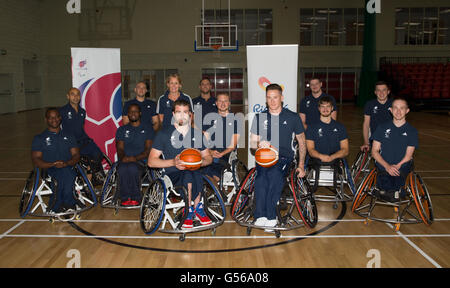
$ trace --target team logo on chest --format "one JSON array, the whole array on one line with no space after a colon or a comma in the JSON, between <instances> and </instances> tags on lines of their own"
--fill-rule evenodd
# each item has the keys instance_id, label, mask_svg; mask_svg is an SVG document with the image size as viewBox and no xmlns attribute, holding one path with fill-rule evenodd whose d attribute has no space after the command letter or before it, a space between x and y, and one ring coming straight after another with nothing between
<instances>
[{"instance_id":1,"label":"team logo on chest","mask_svg":"<svg viewBox=\"0 0 450 288\"><path fill-rule=\"evenodd\" d=\"M373 114L377 114L378 110L378 106L375 106L373 110Z\"/></svg>"},{"instance_id":2,"label":"team logo on chest","mask_svg":"<svg viewBox=\"0 0 450 288\"><path fill-rule=\"evenodd\" d=\"M52 142L51 137L47 137L45 140L47 146L51 146Z\"/></svg>"},{"instance_id":3,"label":"team logo on chest","mask_svg":"<svg viewBox=\"0 0 450 288\"><path fill-rule=\"evenodd\" d=\"M310 102L312 101L308 100L306 103L306 107L309 108L310 106Z\"/></svg>"},{"instance_id":4,"label":"team logo on chest","mask_svg":"<svg viewBox=\"0 0 450 288\"><path fill-rule=\"evenodd\" d=\"M269 121L267 120L265 120L264 123L264 130L267 130L268 128Z\"/></svg>"},{"instance_id":5,"label":"team logo on chest","mask_svg":"<svg viewBox=\"0 0 450 288\"><path fill-rule=\"evenodd\" d=\"M72 112L69 111L67 114L68 119L72 119Z\"/></svg>"},{"instance_id":6,"label":"team logo on chest","mask_svg":"<svg viewBox=\"0 0 450 288\"><path fill-rule=\"evenodd\" d=\"M385 138L390 138L391 129L386 129L385 134Z\"/></svg>"},{"instance_id":7,"label":"team logo on chest","mask_svg":"<svg viewBox=\"0 0 450 288\"><path fill-rule=\"evenodd\" d=\"M322 128L319 128L318 131L318 135L319 137L323 137L323 132Z\"/></svg>"},{"instance_id":8,"label":"team logo on chest","mask_svg":"<svg viewBox=\"0 0 450 288\"><path fill-rule=\"evenodd\" d=\"M131 131L127 130L126 129L124 137L127 138L131 137L130 136L130 132Z\"/></svg>"}]
</instances>

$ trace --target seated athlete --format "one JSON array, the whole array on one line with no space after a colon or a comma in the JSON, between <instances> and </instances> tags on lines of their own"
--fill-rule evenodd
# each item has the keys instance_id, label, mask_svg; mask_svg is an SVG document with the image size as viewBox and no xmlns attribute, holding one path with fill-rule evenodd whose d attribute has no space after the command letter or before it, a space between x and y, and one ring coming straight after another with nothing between
<instances>
[{"instance_id":1,"label":"seated athlete","mask_svg":"<svg viewBox=\"0 0 450 288\"><path fill-rule=\"evenodd\" d=\"M311 158L318 159L312 161L319 161L322 163L328 163L347 156L349 152L349 144L346 129L343 125L336 121L332 118L333 106L333 100L324 95L319 101L318 109L321 117L317 123L309 125L306 134L306 144L308 152Z\"/></svg>"},{"instance_id":2,"label":"seated athlete","mask_svg":"<svg viewBox=\"0 0 450 288\"><path fill-rule=\"evenodd\" d=\"M139 104L129 104L127 116L129 122L127 125L119 127L116 133L116 148L119 161L117 170L120 186L119 188L121 201L123 206L138 206L141 200L140 181L145 164L151 148L154 135L154 131L150 123L146 124L141 122L141 112Z\"/></svg>"},{"instance_id":3,"label":"seated athlete","mask_svg":"<svg viewBox=\"0 0 450 288\"><path fill-rule=\"evenodd\" d=\"M254 225L258 226L275 227L277 223L276 214L276 205L280 198L282 190L286 181L285 177L294 158L295 154L293 147L295 137L299 144L299 161L297 171L300 177L305 177L304 164L306 151L304 129L299 115L283 107L283 101L282 88L277 84L271 84L266 87L266 100L268 109L266 111L256 115L251 126L250 137L250 148L254 151L258 148L269 148L272 144L279 153L279 160L274 166L267 168L257 165L256 169L255 190L255 210L253 215L256 220Z\"/></svg>"},{"instance_id":4,"label":"seated athlete","mask_svg":"<svg viewBox=\"0 0 450 288\"><path fill-rule=\"evenodd\" d=\"M73 168L78 162L80 158L79 150L74 136L65 130L60 129L61 117L57 108L47 108L45 115L46 123L48 127L45 131L33 138L31 158L34 166L41 169L46 169L48 174L56 181L56 187L50 197L48 209L56 213L64 212L70 209L75 209L76 201L74 197L73 190L76 174Z\"/></svg>"},{"instance_id":5,"label":"seated athlete","mask_svg":"<svg viewBox=\"0 0 450 288\"><path fill-rule=\"evenodd\" d=\"M390 92L389 88L386 82L380 81L375 84L375 91L376 99L373 99L367 102L364 108L363 136L364 143L361 147L361 151L367 151L370 147L370 143L373 141L371 136L369 140L369 135L373 135L379 125L385 122L392 121L392 116L390 110L392 104L392 100L389 96Z\"/></svg>"},{"instance_id":6,"label":"seated athlete","mask_svg":"<svg viewBox=\"0 0 450 288\"><path fill-rule=\"evenodd\" d=\"M102 163L101 164L103 155L101 150L96 144L86 133L84 129L84 125L87 111L80 106L81 97L79 89L73 87L68 90L67 97L70 103L58 109L62 119L61 126L66 132L72 134L75 138L80 151L80 156L86 156L91 160L90 163L93 167L89 167L95 172L103 170ZM93 183L94 185L103 183Z\"/></svg>"},{"instance_id":7,"label":"seated athlete","mask_svg":"<svg viewBox=\"0 0 450 288\"><path fill-rule=\"evenodd\" d=\"M236 149L239 138L237 123L235 119L234 114L229 112L231 103L230 100L230 95L226 92L219 92L217 95L216 105L218 112L217 118L211 122L215 123L207 130L207 134L210 139L211 146L209 146L213 160L212 164L204 168L204 173L214 178L216 182L220 180L221 173L229 159L230 153ZM208 131L212 132L210 136Z\"/></svg>"},{"instance_id":8,"label":"seated athlete","mask_svg":"<svg viewBox=\"0 0 450 288\"><path fill-rule=\"evenodd\" d=\"M202 167L212 164L212 158L209 149L206 148L206 141L201 130L191 127L192 110L189 102L185 100L178 100L174 102L172 109L173 111L171 116L174 120L172 125L163 127L156 136L148 160L148 166L152 168L164 168L166 174L171 180L174 186L184 186L188 192L188 197L189 209L187 217L182 227L185 228L193 228L193 221L195 216L203 226L213 223L205 213L203 205L200 201L203 188L203 177L200 170L191 171L185 169L180 160L179 154L186 148L194 148L200 151L202 159Z\"/></svg>"},{"instance_id":9,"label":"seated athlete","mask_svg":"<svg viewBox=\"0 0 450 288\"><path fill-rule=\"evenodd\" d=\"M406 100L402 98L398 98L393 101L391 111L393 116L393 120L379 125L373 136L372 155L376 162L376 165L380 173L378 173L377 186L384 191L388 192L386 196L391 200L398 197L393 197L394 192L399 190L405 183L406 177L412 168L413 153L418 146L418 131L406 121L406 116L409 111L408 104ZM402 189L400 197L406 196Z\"/></svg>"}]
</instances>

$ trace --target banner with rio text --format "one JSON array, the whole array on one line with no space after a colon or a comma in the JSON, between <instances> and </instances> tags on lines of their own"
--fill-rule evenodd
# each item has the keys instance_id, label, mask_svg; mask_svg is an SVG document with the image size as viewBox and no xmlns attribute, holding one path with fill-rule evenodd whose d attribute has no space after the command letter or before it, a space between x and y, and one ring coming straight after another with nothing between
<instances>
[{"instance_id":1,"label":"banner with rio text","mask_svg":"<svg viewBox=\"0 0 450 288\"><path fill-rule=\"evenodd\" d=\"M265 88L270 84L274 83L278 84L282 87L284 99L283 106L294 112L297 112L297 96L298 54L298 45L263 45L261 46L247 46L248 91L248 134L250 138L250 129L255 114L260 113L266 110ZM248 167L250 168L255 166L254 157L248 149Z\"/></svg>"}]
</instances>

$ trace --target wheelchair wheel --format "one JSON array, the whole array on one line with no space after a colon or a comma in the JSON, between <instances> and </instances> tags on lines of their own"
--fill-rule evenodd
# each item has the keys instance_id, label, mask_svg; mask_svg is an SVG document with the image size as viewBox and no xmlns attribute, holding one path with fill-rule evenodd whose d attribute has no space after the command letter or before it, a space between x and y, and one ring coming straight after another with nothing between
<instances>
[{"instance_id":1,"label":"wheelchair wheel","mask_svg":"<svg viewBox=\"0 0 450 288\"><path fill-rule=\"evenodd\" d=\"M355 211L363 202L367 196L367 194L376 183L376 168L373 168L366 178L364 178L362 182L358 188L353 200L352 205L352 212L356 212Z\"/></svg>"},{"instance_id":2,"label":"wheelchair wheel","mask_svg":"<svg viewBox=\"0 0 450 288\"><path fill-rule=\"evenodd\" d=\"M27 179L21 195L20 203L19 204L19 211L21 218L25 217L28 213L30 206L33 201L34 195L34 190L35 192L39 181L39 168L38 170L37 168L30 172L30 173Z\"/></svg>"},{"instance_id":3,"label":"wheelchair wheel","mask_svg":"<svg viewBox=\"0 0 450 288\"><path fill-rule=\"evenodd\" d=\"M116 170L117 168L117 164L114 164L108 172L107 176L104 183L102 190L102 193L100 197L100 203L102 207L104 207L113 206L115 202L118 194L117 188L118 184L117 183L117 175Z\"/></svg>"},{"instance_id":4,"label":"wheelchair wheel","mask_svg":"<svg viewBox=\"0 0 450 288\"><path fill-rule=\"evenodd\" d=\"M356 184L363 180L367 174L366 170L368 167L368 163L370 159L369 155L370 151L359 151L359 152L356 157L355 161L351 167L351 171L350 173L354 183Z\"/></svg>"},{"instance_id":5,"label":"wheelchair wheel","mask_svg":"<svg viewBox=\"0 0 450 288\"><path fill-rule=\"evenodd\" d=\"M204 204L205 212L213 223L223 222L226 216L226 212L224 203L220 194L217 188L214 184L214 181L203 175L204 182L203 186L203 190Z\"/></svg>"},{"instance_id":6,"label":"wheelchair wheel","mask_svg":"<svg viewBox=\"0 0 450 288\"><path fill-rule=\"evenodd\" d=\"M233 181L236 188L236 190L238 186L239 188L241 183L245 178L245 177L248 173L248 169L247 168L243 162L239 160L234 160L232 164L232 169Z\"/></svg>"},{"instance_id":7,"label":"wheelchair wheel","mask_svg":"<svg viewBox=\"0 0 450 288\"><path fill-rule=\"evenodd\" d=\"M421 218L426 225L431 225L434 220L434 217L431 200L428 190L421 177L417 173L413 172L409 174L408 180L417 210Z\"/></svg>"},{"instance_id":8,"label":"wheelchair wheel","mask_svg":"<svg viewBox=\"0 0 450 288\"><path fill-rule=\"evenodd\" d=\"M232 207L231 213L231 217L236 220L237 217L243 213L251 215L251 211L244 212L246 209L250 209L252 205L249 205L249 202L252 201L253 196L254 182L256 174L256 168L252 168L249 172L242 183L237 194Z\"/></svg>"},{"instance_id":9,"label":"wheelchair wheel","mask_svg":"<svg viewBox=\"0 0 450 288\"><path fill-rule=\"evenodd\" d=\"M73 192L78 206L83 210L90 207L95 206L97 203L96 195L91 183L87 177L85 171L82 166L77 164L75 168L77 171L77 175L75 179L74 187Z\"/></svg>"},{"instance_id":10,"label":"wheelchair wheel","mask_svg":"<svg viewBox=\"0 0 450 288\"><path fill-rule=\"evenodd\" d=\"M309 228L314 228L318 221L318 216L317 207L312 193L312 189L307 181L301 178L299 178L296 172L296 169L292 169L290 176L290 183L291 189L298 212L302 219L305 225Z\"/></svg>"},{"instance_id":11,"label":"wheelchair wheel","mask_svg":"<svg viewBox=\"0 0 450 288\"><path fill-rule=\"evenodd\" d=\"M149 235L155 232L158 228L164 215L166 199L166 188L163 181L160 178L152 182L144 194L141 205L140 210L140 223L141 227L145 234Z\"/></svg>"}]
</instances>

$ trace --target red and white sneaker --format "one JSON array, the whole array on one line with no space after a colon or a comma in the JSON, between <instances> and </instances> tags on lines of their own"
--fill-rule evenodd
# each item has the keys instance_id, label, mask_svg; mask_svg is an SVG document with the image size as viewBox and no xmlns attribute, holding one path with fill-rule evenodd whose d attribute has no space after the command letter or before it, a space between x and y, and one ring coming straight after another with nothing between
<instances>
[{"instance_id":1,"label":"red and white sneaker","mask_svg":"<svg viewBox=\"0 0 450 288\"><path fill-rule=\"evenodd\" d=\"M189 207L189 211L187 217L184 222L182 226L182 228L188 229L189 228L193 228L193 226L194 212L192 207Z\"/></svg>"},{"instance_id":2,"label":"red and white sneaker","mask_svg":"<svg viewBox=\"0 0 450 288\"><path fill-rule=\"evenodd\" d=\"M199 203L196 208L195 211L195 215L198 220L199 220L202 225L207 225L212 224L212 223L211 219L207 216L204 210L202 203Z\"/></svg>"}]
</instances>

